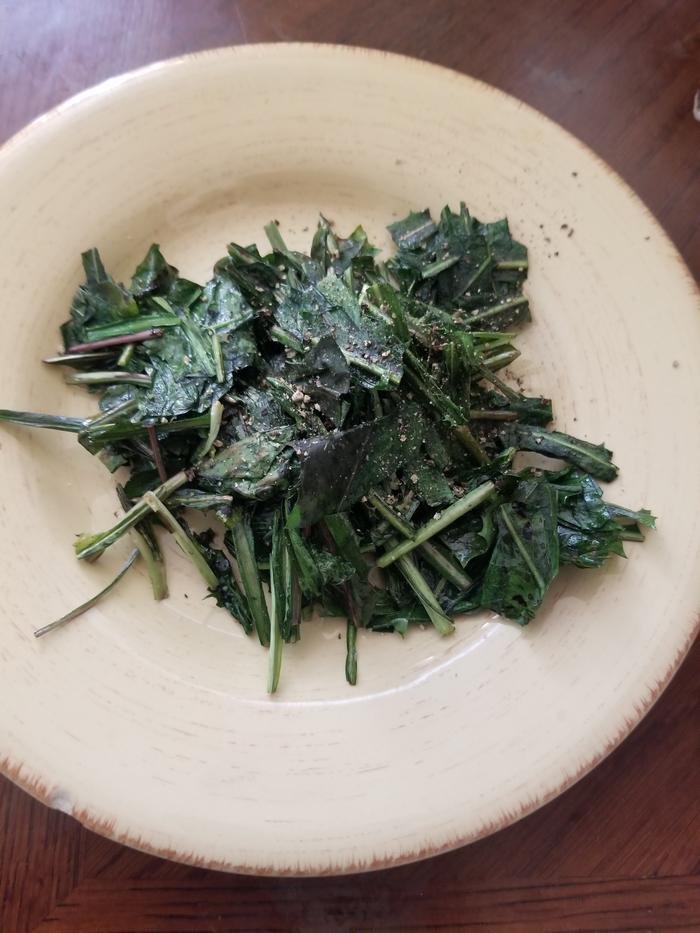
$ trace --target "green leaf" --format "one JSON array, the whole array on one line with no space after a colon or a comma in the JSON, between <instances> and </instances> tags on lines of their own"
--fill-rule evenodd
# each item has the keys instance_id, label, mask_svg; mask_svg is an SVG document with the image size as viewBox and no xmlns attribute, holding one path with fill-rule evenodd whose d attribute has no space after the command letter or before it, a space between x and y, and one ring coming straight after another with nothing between
<instances>
[{"instance_id":1,"label":"green leaf","mask_svg":"<svg viewBox=\"0 0 700 933\"><path fill-rule=\"evenodd\" d=\"M536 426L545 426L552 421L553 416L551 400L540 397L529 397L515 392L514 396L507 397L497 392L489 391L471 399L472 409L477 408L495 412L497 416L505 412L513 413L520 420Z\"/></svg>"},{"instance_id":2,"label":"green leaf","mask_svg":"<svg viewBox=\"0 0 700 933\"><path fill-rule=\"evenodd\" d=\"M209 590L211 596L215 599L217 606L227 609L230 613L241 625L248 635L252 632L254 627L253 622L247 602L235 578L230 563L223 550L213 546L214 531L210 529L199 534L192 534L200 550L217 580L217 585Z\"/></svg>"},{"instance_id":3,"label":"green leaf","mask_svg":"<svg viewBox=\"0 0 700 933\"><path fill-rule=\"evenodd\" d=\"M600 566L611 555L624 556L624 542L627 538L628 529L638 529L639 524L654 528L655 518L646 510L634 511L605 502L601 489L592 476L576 469L568 469L547 478L557 492L559 501L558 522L561 562L583 567Z\"/></svg>"},{"instance_id":4,"label":"green leaf","mask_svg":"<svg viewBox=\"0 0 700 933\"><path fill-rule=\"evenodd\" d=\"M249 516L246 512L239 512L229 520L224 540L227 548L235 557L240 575L243 589L246 597L249 613L252 618L261 645L269 645L271 632L269 615L263 592L256 560L255 547Z\"/></svg>"},{"instance_id":5,"label":"green leaf","mask_svg":"<svg viewBox=\"0 0 700 933\"><path fill-rule=\"evenodd\" d=\"M139 309L135 301L128 291L118 284L107 274L98 251L92 249L82 254L82 261L85 274L85 282L77 289L72 302L69 321L63 324L61 328L64 343L66 348L74 344L88 342L87 329L88 325L104 324L139 315Z\"/></svg>"},{"instance_id":6,"label":"green leaf","mask_svg":"<svg viewBox=\"0 0 700 933\"><path fill-rule=\"evenodd\" d=\"M612 461L612 453L603 445L596 445L557 431L548 431L541 428L529 425L514 424L507 427L504 432L506 443L521 450L527 450L564 460L582 469L598 479L611 482L617 475L619 469Z\"/></svg>"},{"instance_id":7,"label":"green leaf","mask_svg":"<svg viewBox=\"0 0 700 933\"><path fill-rule=\"evenodd\" d=\"M499 506L496 512L497 539L484 577L480 605L522 625L527 624L534 616L559 568L559 540L557 534L557 493L544 477L528 476L518 482L510 501Z\"/></svg>"},{"instance_id":8,"label":"green leaf","mask_svg":"<svg viewBox=\"0 0 700 933\"><path fill-rule=\"evenodd\" d=\"M331 271L317 283L301 282L290 275L286 283L280 288L278 304L274 314L277 324L305 346L315 343L319 334L332 336L348 362L359 370L369 372L387 384L399 383L402 373L402 346L397 340L390 325L363 312L358 300L350 288Z\"/></svg>"},{"instance_id":9,"label":"green leaf","mask_svg":"<svg viewBox=\"0 0 700 933\"><path fill-rule=\"evenodd\" d=\"M216 450L214 454L198 466L198 485L205 491L237 495L249 499L265 499L284 491L288 485L288 469L292 451L289 445L294 435L290 428L278 428L267 432L261 432Z\"/></svg>"},{"instance_id":10,"label":"green leaf","mask_svg":"<svg viewBox=\"0 0 700 933\"><path fill-rule=\"evenodd\" d=\"M395 413L344 431L311 439L298 445L302 464L300 481L299 506L302 526L314 524L326 515L345 511L376 485L393 476L398 468L415 460L424 436L424 421L419 407L409 405Z\"/></svg>"},{"instance_id":11,"label":"green leaf","mask_svg":"<svg viewBox=\"0 0 700 933\"><path fill-rule=\"evenodd\" d=\"M325 549L310 545L310 552L323 586L338 586L351 578L356 572L354 566L350 562L340 555L331 553Z\"/></svg>"},{"instance_id":12,"label":"green leaf","mask_svg":"<svg viewBox=\"0 0 700 933\"><path fill-rule=\"evenodd\" d=\"M491 550L496 538L495 505L487 506L480 514L470 515L464 521L447 528L438 538L449 550L462 567L467 568L472 561L485 555Z\"/></svg>"},{"instance_id":13,"label":"green leaf","mask_svg":"<svg viewBox=\"0 0 700 933\"><path fill-rule=\"evenodd\" d=\"M333 336L325 336L314 346L305 353L300 361L289 366L289 377L311 401L311 405L318 410L335 426L342 424L344 409L343 398L350 391L351 375L349 365Z\"/></svg>"},{"instance_id":14,"label":"green leaf","mask_svg":"<svg viewBox=\"0 0 700 933\"><path fill-rule=\"evenodd\" d=\"M426 209L420 212L411 212L403 219L390 224L387 228L397 247L409 249L418 246L435 234L438 229L431 218L429 210Z\"/></svg>"},{"instance_id":15,"label":"green leaf","mask_svg":"<svg viewBox=\"0 0 700 933\"><path fill-rule=\"evenodd\" d=\"M286 530L289 542L292 550L300 587L304 596L310 599L320 596L324 581L316 560L316 556L312 547L306 543L295 524L288 520Z\"/></svg>"},{"instance_id":16,"label":"green leaf","mask_svg":"<svg viewBox=\"0 0 700 933\"><path fill-rule=\"evenodd\" d=\"M152 293L167 294L178 275L178 270L167 263L160 250L159 245L154 243L149 249L146 255L135 271L131 281L130 292L136 297L142 297Z\"/></svg>"}]
</instances>

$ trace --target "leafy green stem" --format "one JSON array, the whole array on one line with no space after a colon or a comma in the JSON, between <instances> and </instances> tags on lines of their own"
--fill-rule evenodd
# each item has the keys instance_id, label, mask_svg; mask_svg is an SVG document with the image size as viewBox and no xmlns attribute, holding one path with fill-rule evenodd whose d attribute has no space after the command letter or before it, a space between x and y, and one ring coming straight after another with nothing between
<instances>
[{"instance_id":1,"label":"leafy green stem","mask_svg":"<svg viewBox=\"0 0 700 933\"><path fill-rule=\"evenodd\" d=\"M524 271L528 269L529 263L527 258L515 260L504 260L496 262L495 268L499 270L509 270Z\"/></svg>"},{"instance_id":2,"label":"leafy green stem","mask_svg":"<svg viewBox=\"0 0 700 933\"><path fill-rule=\"evenodd\" d=\"M93 344L97 341L111 340L113 338L129 336L167 327L179 326L180 320L168 306L166 313L160 314L141 315L116 322L109 322L85 328L89 343Z\"/></svg>"},{"instance_id":3,"label":"leafy green stem","mask_svg":"<svg viewBox=\"0 0 700 933\"><path fill-rule=\"evenodd\" d=\"M422 604L430 620L438 632L444 636L451 634L454 630L454 625L441 608L434 594L411 557L404 555L397 559L398 568Z\"/></svg>"},{"instance_id":4,"label":"leafy green stem","mask_svg":"<svg viewBox=\"0 0 700 933\"><path fill-rule=\"evenodd\" d=\"M183 489L171 495L168 500L171 507L183 507L203 511L213 509L231 507L233 500L233 496L226 494L211 493L195 489Z\"/></svg>"},{"instance_id":5,"label":"leafy green stem","mask_svg":"<svg viewBox=\"0 0 700 933\"><path fill-rule=\"evenodd\" d=\"M218 579L205 559L197 544L193 541L167 507L154 492L148 491L143 495L143 500L152 511L156 513L161 520L172 533L181 549L191 561L204 580L208 588L214 590L218 584Z\"/></svg>"},{"instance_id":6,"label":"leafy green stem","mask_svg":"<svg viewBox=\"0 0 700 933\"><path fill-rule=\"evenodd\" d=\"M496 410L484 410L472 409L470 412L470 420L477 420L512 421L516 421L520 417L517 412Z\"/></svg>"},{"instance_id":7,"label":"leafy green stem","mask_svg":"<svg viewBox=\"0 0 700 933\"><path fill-rule=\"evenodd\" d=\"M270 645L271 623L263 592L256 561L254 543L249 516L244 513L233 515L229 523L229 529L225 539L236 559L243 588L261 645Z\"/></svg>"},{"instance_id":8,"label":"leafy green stem","mask_svg":"<svg viewBox=\"0 0 700 933\"><path fill-rule=\"evenodd\" d=\"M437 546L429 541L420 544L418 549L426 561L446 579L460 590L468 590L474 583L455 562ZM414 529L412 525L394 512L375 492L368 495L368 500L385 520L405 537L409 539L413 537Z\"/></svg>"},{"instance_id":9,"label":"leafy green stem","mask_svg":"<svg viewBox=\"0 0 700 933\"><path fill-rule=\"evenodd\" d=\"M80 536L73 545L78 559L89 560L97 558L107 548L149 514L151 510L147 501L142 497L108 530L100 533ZM164 501L175 491L186 484L190 479L190 472L182 471L173 476L150 494Z\"/></svg>"},{"instance_id":10,"label":"leafy green stem","mask_svg":"<svg viewBox=\"0 0 700 933\"><path fill-rule=\"evenodd\" d=\"M426 264L421 271L421 278L426 279L432 277L450 268L459 261L459 256L449 256L449 257Z\"/></svg>"},{"instance_id":11,"label":"leafy green stem","mask_svg":"<svg viewBox=\"0 0 700 933\"><path fill-rule=\"evenodd\" d=\"M211 341L216 373L216 378L219 384L224 383L225 379L224 362L220 340L216 332L212 327L209 331Z\"/></svg>"},{"instance_id":12,"label":"leafy green stem","mask_svg":"<svg viewBox=\"0 0 700 933\"><path fill-rule=\"evenodd\" d=\"M297 352L301 352L305 349L303 343L287 331L277 325L272 325L269 332L272 339Z\"/></svg>"},{"instance_id":13,"label":"leafy green stem","mask_svg":"<svg viewBox=\"0 0 700 933\"><path fill-rule=\"evenodd\" d=\"M96 371L86 373L78 372L65 377L66 383L76 385L128 384L138 386L150 386L152 382L152 376L145 374L116 371L106 371L100 372Z\"/></svg>"},{"instance_id":14,"label":"leafy green stem","mask_svg":"<svg viewBox=\"0 0 700 933\"><path fill-rule=\"evenodd\" d=\"M113 407L103 412L99 415L85 422L84 427L88 432L92 431L97 427L106 423L112 423L115 419L134 413L138 408L138 401L135 399L128 399L128 400Z\"/></svg>"},{"instance_id":15,"label":"leafy green stem","mask_svg":"<svg viewBox=\"0 0 700 933\"><path fill-rule=\"evenodd\" d=\"M482 359L485 366L493 373L508 366L520 357L520 351L514 348L507 348L489 354L485 354Z\"/></svg>"},{"instance_id":16,"label":"leafy green stem","mask_svg":"<svg viewBox=\"0 0 700 933\"><path fill-rule=\"evenodd\" d=\"M220 401L215 399L211 407L209 429L207 436L194 454L193 461L195 464L202 460L210 451L218 435L221 425L224 407Z\"/></svg>"},{"instance_id":17,"label":"leafy green stem","mask_svg":"<svg viewBox=\"0 0 700 933\"><path fill-rule=\"evenodd\" d=\"M96 443L107 443L128 438L147 434L147 428L146 424L127 421L114 423L106 423L87 430L90 441ZM159 437L166 434L210 428L211 420L210 411L193 417L176 419L168 422L158 422L154 426Z\"/></svg>"},{"instance_id":18,"label":"leafy green stem","mask_svg":"<svg viewBox=\"0 0 700 933\"><path fill-rule=\"evenodd\" d=\"M347 682L352 686L356 685L358 669L357 660L357 627L353 619L349 617L346 623L346 650L345 673Z\"/></svg>"},{"instance_id":19,"label":"leafy green stem","mask_svg":"<svg viewBox=\"0 0 700 933\"><path fill-rule=\"evenodd\" d=\"M125 345L117 361L117 366L120 368L126 368L130 363L133 357L135 348L135 344L132 343Z\"/></svg>"},{"instance_id":20,"label":"leafy green stem","mask_svg":"<svg viewBox=\"0 0 700 933\"><path fill-rule=\"evenodd\" d=\"M379 557L377 561L378 566L383 567L388 566L400 557L409 553L414 549L455 522L459 518L478 507L495 493L496 489L494 482L487 481L474 489L448 507L437 517L428 522L413 533L412 537L398 544Z\"/></svg>"},{"instance_id":21,"label":"leafy green stem","mask_svg":"<svg viewBox=\"0 0 700 933\"><path fill-rule=\"evenodd\" d=\"M490 319L504 312L528 304L528 298L524 296L515 298L504 301L486 308L469 316L466 322L470 325Z\"/></svg>"},{"instance_id":22,"label":"leafy green stem","mask_svg":"<svg viewBox=\"0 0 700 933\"><path fill-rule=\"evenodd\" d=\"M538 587L542 590L546 589L546 584L534 563L531 556L522 539L514 526L509 513L509 506L504 504L500 506L500 513L504 523L512 539L534 579Z\"/></svg>"}]
</instances>

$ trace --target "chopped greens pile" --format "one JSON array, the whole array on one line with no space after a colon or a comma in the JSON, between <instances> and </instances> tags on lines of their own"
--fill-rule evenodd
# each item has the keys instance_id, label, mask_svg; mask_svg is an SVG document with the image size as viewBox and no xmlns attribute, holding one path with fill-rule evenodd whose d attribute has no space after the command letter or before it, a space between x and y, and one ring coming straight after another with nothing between
<instances>
[{"instance_id":1,"label":"chopped greens pile","mask_svg":"<svg viewBox=\"0 0 700 933\"><path fill-rule=\"evenodd\" d=\"M99 395L99 414L89 420L12 411L0 411L0 420L69 431L112 472L125 467L129 477L117 490L124 514L110 530L81 536L74 545L78 559L92 560L127 533L135 547L119 577L141 556L158 600L168 594L158 537L166 529L202 575L210 595L269 650L268 690L278 688L283 643L295 642L312 608L347 619L346 678L353 685L357 677L356 628L405 634L411 624L432 624L442 636L452 632L458 614L485 608L524 626L532 619L562 564L596 568L655 523L648 510L633 511L605 502L597 480L612 481L618 472L609 449L547 428L553 417L551 400L522 394L499 375L517 357L513 329L531 318L523 287L528 265L526 248L512 239L506 220L482 224L462 205L456 214L446 206L436 222L425 209L389 226L397 251L383 264L361 226L343 239L322 216L308 255L288 249L275 222L266 227L270 252L232 243L204 287L182 278L153 244L126 287L107 274L96 248L83 254L84 276L62 330L65 353L44 362L72 367L68 381ZM560 462L549 469L513 466L517 451L533 451ZM212 530L197 534L188 523L194 509L212 516ZM105 592L38 632L43 635L93 604Z\"/></svg>"}]
</instances>

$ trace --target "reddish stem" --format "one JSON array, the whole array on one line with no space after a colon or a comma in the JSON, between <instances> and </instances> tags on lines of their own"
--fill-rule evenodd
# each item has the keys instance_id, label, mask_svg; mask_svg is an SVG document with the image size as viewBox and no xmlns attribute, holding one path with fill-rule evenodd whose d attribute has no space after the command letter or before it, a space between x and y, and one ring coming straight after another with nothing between
<instances>
[{"instance_id":1,"label":"reddish stem","mask_svg":"<svg viewBox=\"0 0 700 933\"><path fill-rule=\"evenodd\" d=\"M156 467L161 482L166 482L168 478L167 472L164 463L161 450L158 439L155 425L148 425L147 430L148 436Z\"/></svg>"},{"instance_id":2,"label":"reddish stem","mask_svg":"<svg viewBox=\"0 0 700 933\"><path fill-rule=\"evenodd\" d=\"M163 328L151 328L137 333L119 336L83 343L74 344L67 349L66 353L80 353L108 347L125 345L136 343L163 336L164 332Z\"/></svg>"}]
</instances>

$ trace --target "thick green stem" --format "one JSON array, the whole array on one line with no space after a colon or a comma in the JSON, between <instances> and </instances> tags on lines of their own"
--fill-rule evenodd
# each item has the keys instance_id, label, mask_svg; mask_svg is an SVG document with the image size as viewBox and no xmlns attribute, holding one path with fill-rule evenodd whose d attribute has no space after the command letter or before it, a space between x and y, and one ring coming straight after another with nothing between
<instances>
[{"instance_id":1,"label":"thick green stem","mask_svg":"<svg viewBox=\"0 0 700 933\"><path fill-rule=\"evenodd\" d=\"M131 529L130 534L134 541L145 564L155 600L159 601L168 597L168 588L165 567L160 549L152 528L152 523L146 519L139 526ZM118 483L116 492L122 507L126 513L130 508L131 503L122 486Z\"/></svg>"},{"instance_id":2,"label":"thick green stem","mask_svg":"<svg viewBox=\"0 0 700 933\"><path fill-rule=\"evenodd\" d=\"M514 527L509 513L510 507L505 504L500 506L500 513L504 523L507 528L512 540L522 557L538 587L543 591L546 589L546 584L533 561L531 556L528 550L525 546L520 535Z\"/></svg>"},{"instance_id":3,"label":"thick green stem","mask_svg":"<svg viewBox=\"0 0 700 933\"><path fill-rule=\"evenodd\" d=\"M468 493L444 510L438 517L433 519L414 532L412 537L394 547L381 556L377 561L377 566L386 567L402 556L407 554L420 545L442 531L464 515L478 507L495 493L496 487L492 481L487 481Z\"/></svg>"},{"instance_id":4,"label":"thick green stem","mask_svg":"<svg viewBox=\"0 0 700 933\"><path fill-rule=\"evenodd\" d=\"M272 531L272 546L269 562L270 584L270 649L268 663L267 691L271 694L277 690L281 669L282 645L286 632L287 613L291 608L291 565L289 560L288 547L284 532L283 505L275 513Z\"/></svg>"},{"instance_id":5,"label":"thick green stem","mask_svg":"<svg viewBox=\"0 0 700 933\"><path fill-rule=\"evenodd\" d=\"M478 363L477 368L481 376L502 392L502 394L512 401L521 401L521 396L499 377L488 367L483 363Z\"/></svg>"},{"instance_id":6,"label":"thick green stem","mask_svg":"<svg viewBox=\"0 0 700 933\"><path fill-rule=\"evenodd\" d=\"M514 348L499 350L501 351L483 356L483 362L492 373L496 371L504 368L512 363L521 356L520 351Z\"/></svg>"},{"instance_id":7,"label":"thick green stem","mask_svg":"<svg viewBox=\"0 0 700 933\"><path fill-rule=\"evenodd\" d=\"M261 645L269 645L271 625L256 562L253 536L249 521L249 516L243 514L232 518L226 539L236 559L244 591Z\"/></svg>"},{"instance_id":8,"label":"thick green stem","mask_svg":"<svg viewBox=\"0 0 700 933\"><path fill-rule=\"evenodd\" d=\"M501 270L508 270L527 271L529 264L527 257L520 260L503 260L496 263L496 269Z\"/></svg>"},{"instance_id":9,"label":"thick green stem","mask_svg":"<svg viewBox=\"0 0 700 933\"><path fill-rule=\"evenodd\" d=\"M221 425L224 407L220 401L216 400L212 404L210 412L210 421L208 434L195 453L193 459L195 464L200 462L210 451L218 435Z\"/></svg>"},{"instance_id":10,"label":"thick green stem","mask_svg":"<svg viewBox=\"0 0 700 933\"><path fill-rule=\"evenodd\" d=\"M361 551L357 538L351 523L346 514L342 513L337 513L325 516L324 524L340 554L353 565L356 571L362 578L366 578L370 568Z\"/></svg>"},{"instance_id":11,"label":"thick green stem","mask_svg":"<svg viewBox=\"0 0 700 933\"><path fill-rule=\"evenodd\" d=\"M106 423L87 430L87 437L92 444L107 443L132 437L147 435L147 424L125 421L116 423ZM166 422L161 422L154 425L158 437L166 434L210 428L211 418L210 411L203 414Z\"/></svg>"},{"instance_id":12,"label":"thick green stem","mask_svg":"<svg viewBox=\"0 0 700 933\"><path fill-rule=\"evenodd\" d=\"M487 255L487 256L471 276L465 285L462 293L467 292L472 288L491 266L493 261L491 255Z\"/></svg>"},{"instance_id":13,"label":"thick green stem","mask_svg":"<svg viewBox=\"0 0 700 933\"><path fill-rule=\"evenodd\" d=\"M303 343L287 331L277 325L273 325L269 332L272 339L297 352L302 352L304 349Z\"/></svg>"},{"instance_id":14,"label":"thick green stem","mask_svg":"<svg viewBox=\"0 0 700 933\"><path fill-rule=\"evenodd\" d=\"M111 322L86 328L86 333L90 342L100 341L142 333L150 330L176 326L180 325L180 319L168 307L168 312L161 314L157 313L148 315L141 315L115 322Z\"/></svg>"},{"instance_id":15,"label":"thick green stem","mask_svg":"<svg viewBox=\"0 0 700 933\"><path fill-rule=\"evenodd\" d=\"M645 539L644 535L639 528L629 527L620 529L619 538L624 541L643 542Z\"/></svg>"},{"instance_id":16,"label":"thick green stem","mask_svg":"<svg viewBox=\"0 0 700 933\"><path fill-rule=\"evenodd\" d=\"M150 375L117 371L105 371L103 372L90 372L86 373L78 372L65 377L66 383L76 385L129 384L139 386L151 386L152 378Z\"/></svg>"},{"instance_id":17,"label":"thick green stem","mask_svg":"<svg viewBox=\"0 0 700 933\"><path fill-rule=\"evenodd\" d=\"M476 410L472 409L470 413L470 419L475 420L515 421L520 417L517 412L497 410Z\"/></svg>"},{"instance_id":18,"label":"thick green stem","mask_svg":"<svg viewBox=\"0 0 700 933\"><path fill-rule=\"evenodd\" d=\"M160 550L155 539L152 534L145 532L145 525L143 530L136 527L132 528L130 533L144 561L151 585L154 599L160 601L168 597L168 588L165 567Z\"/></svg>"},{"instance_id":19,"label":"thick green stem","mask_svg":"<svg viewBox=\"0 0 700 933\"><path fill-rule=\"evenodd\" d=\"M210 328L209 332L212 343L212 348L216 372L216 378L218 383L222 384L225 379L224 362L221 344L218 336L214 329Z\"/></svg>"},{"instance_id":20,"label":"thick green stem","mask_svg":"<svg viewBox=\"0 0 700 933\"><path fill-rule=\"evenodd\" d=\"M151 512L149 505L142 496L127 513L123 516L107 531L90 535L81 535L74 544L76 555L79 559L89 560L97 558L106 549ZM190 477L187 472L182 471L169 479L155 490L152 494L162 501L166 500L171 494L189 481Z\"/></svg>"},{"instance_id":21,"label":"thick green stem","mask_svg":"<svg viewBox=\"0 0 700 933\"><path fill-rule=\"evenodd\" d=\"M195 489L187 489L174 493L168 500L171 507L183 507L202 511L232 506L233 498L231 495L210 493Z\"/></svg>"},{"instance_id":22,"label":"thick green stem","mask_svg":"<svg viewBox=\"0 0 700 933\"><path fill-rule=\"evenodd\" d=\"M504 312L528 304L528 297L522 296L517 298L511 299L489 307L468 317L467 324L471 325L474 323L490 319Z\"/></svg>"},{"instance_id":23,"label":"thick green stem","mask_svg":"<svg viewBox=\"0 0 700 933\"><path fill-rule=\"evenodd\" d=\"M488 455L481 447L467 424L462 424L454 427L453 431L457 439L474 460L481 465L487 465L490 461Z\"/></svg>"},{"instance_id":24,"label":"thick green stem","mask_svg":"<svg viewBox=\"0 0 700 933\"><path fill-rule=\"evenodd\" d=\"M407 349L403 352L406 363L406 375L410 381L435 408L453 424L462 424L466 422L466 417L460 406L453 402L442 390L425 368L423 364L413 352Z\"/></svg>"},{"instance_id":25,"label":"thick green stem","mask_svg":"<svg viewBox=\"0 0 700 933\"><path fill-rule=\"evenodd\" d=\"M90 433L97 427L106 423L112 423L115 418L120 418L126 415L131 414L138 409L138 401L135 399L130 399L118 405L85 422L84 428Z\"/></svg>"},{"instance_id":26,"label":"thick green stem","mask_svg":"<svg viewBox=\"0 0 700 933\"><path fill-rule=\"evenodd\" d=\"M441 608L435 596L412 559L405 555L398 558L397 563L398 568L419 599L436 630L443 636L451 634L454 630L454 625Z\"/></svg>"},{"instance_id":27,"label":"thick green stem","mask_svg":"<svg viewBox=\"0 0 700 933\"><path fill-rule=\"evenodd\" d=\"M468 590L474 583L460 567L456 565L449 555L444 553L439 547L430 542L425 542L417 547L423 558L447 580L461 590ZM368 497L369 501L388 523L405 537L411 539L414 533L414 527L398 515L375 493L371 493Z\"/></svg>"},{"instance_id":28,"label":"thick green stem","mask_svg":"<svg viewBox=\"0 0 700 933\"><path fill-rule=\"evenodd\" d=\"M347 682L351 685L356 685L357 681L357 649L356 645L357 635L357 627L354 621L349 617L346 624L346 651L345 674Z\"/></svg>"},{"instance_id":29,"label":"thick green stem","mask_svg":"<svg viewBox=\"0 0 700 933\"><path fill-rule=\"evenodd\" d=\"M298 529L288 525L286 529L287 536L293 553L299 582L304 595L309 599L320 595L322 587L322 579L312 553L306 545Z\"/></svg>"},{"instance_id":30,"label":"thick green stem","mask_svg":"<svg viewBox=\"0 0 700 933\"><path fill-rule=\"evenodd\" d=\"M268 662L267 692L273 695L276 691L278 686L281 669L282 647L282 641L280 629L279 610L276 604L276 597L274 589L271 589L271 615L270 642ZM273 587L272 578L272 570L271 573L271 588Z\"/></svg>"},{"instance_id":31,"label":"thick green stem","mask_svg":"<svg viewBox=\"0 0 700 933\"><path fill-rule=\"evenodd\" d=\"M117 366L121 368L127 368L133 357L135 348L133 344L128 344L123 349L117 361ZM161 329L160 334L164 333Z\"/></svg>"},{"instance_id":32,"label":"thick green stem","mask_svg":"<svg viewBox=\"0 0 700 933\"><path fill-rule=\"evenodd\" d=\"M426 279L435 276L456 264L459 260L459 256L451 256L444 259L435 261L424 266L421 271L421 278Z\"/></svg>"},{"instance_id":33,"label":"thick green stem","mask_svg":"<svg viewBox=\"0 0 700 933\"><path fill-rule=\"evenodd\" d=\"M156 513L161 520L171 531L181 549L191 561L202 577L209 589L214 590L218 585L218 579L210 567L196 543L190 538L176 519L155 493L149 491L144 494L143 499L151 510Z\"/></svg>"},{"instance_id":34,"label":"thick green stem","mask_svg":"<svg viewBox=\"0 0 700 933\"><path fill-rule=\"evenodd\" d=\"M410 350L406 349L404 354L407 365L405 372L408 379L414 386L426 399L448 422L453 429L457 439L478 464L484 465L489 462L488 456L478 443L468 426L466 414L438 385L421 362Z\"/></svg>"}]
</instances>

